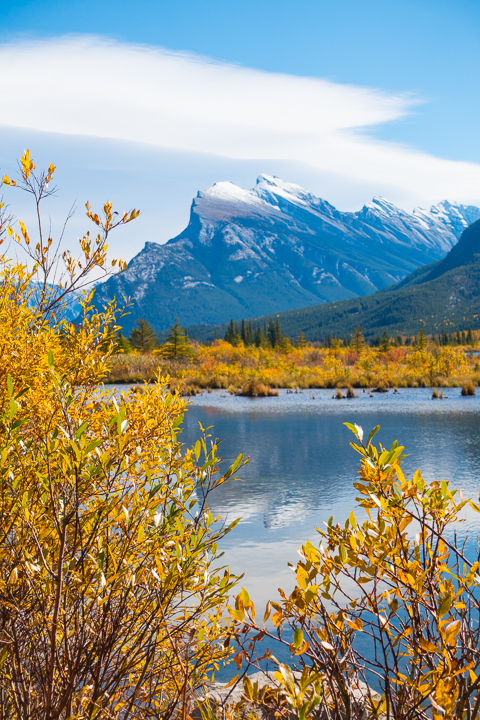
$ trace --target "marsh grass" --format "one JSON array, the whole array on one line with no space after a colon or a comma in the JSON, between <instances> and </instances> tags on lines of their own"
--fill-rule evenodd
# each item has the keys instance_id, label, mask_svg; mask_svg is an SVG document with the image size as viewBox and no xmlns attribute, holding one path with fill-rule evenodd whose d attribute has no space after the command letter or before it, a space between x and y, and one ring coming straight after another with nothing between
<instances>
[{"instance_id":1,"label":"marsh grass","mask_svg":"<svg viewBox=\"0 0 480 720\"><path fill-rule=\"evenodd\" d=\"M181 361L170 361L155 354L118 354L111 358L106 383L128 383L151 382L158 376L168 379L171 389L186 395L193 395L203 390L224 389L234 394L243 393L260 385L273 389L283 388L292 392L320 388L344 390L349 398L349 390L374 388L378 392L384 392L391 388L422 387L426 388L475 387L480 384L479 364L460 348L429 346L421 352L412 348L393 348L386 353L366 347L358 354L350 349L291 348L288 352L253 347L233 346L223 341L217 341L211 346L194 345L194 357Z\"/></svg>"}]
</instances>

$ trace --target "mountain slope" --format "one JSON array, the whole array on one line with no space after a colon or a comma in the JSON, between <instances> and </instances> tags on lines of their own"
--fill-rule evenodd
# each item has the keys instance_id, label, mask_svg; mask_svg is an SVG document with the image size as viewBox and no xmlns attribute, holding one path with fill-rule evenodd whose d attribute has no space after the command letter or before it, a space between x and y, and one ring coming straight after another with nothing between
<instances>
[{"instance_id":1,"label":"mountain slope","mask_svg":"<svg viewBox=\"0 0 480 720\"><path fill-rule=\"evenodd\" d=\"M269 176L260 176L254 190L245 190L227 182L218 183L193 199L189 225L181 234L164 245L148 242L122 275L111 278L97 289L96 302L100 305L116 297L119 303L125 296L132 299L131 313L124 322L127 332L137 317L144 316L159 331L166 329L176 316L183 325L220 323L230 319L270 313L370 294L400 280L420 266L445 256L469 222L480 217L480 209L444 202L428 211L417 209L410 215L378 197L357 213L342 213L325 201L315 197L300 187Z\"/></svg>"},{"instance_id":2,"label":"mountain slope","mask_svg":"<svg viewBox=\"0 0 480 720\"><path fill-rule=\"evenodd\" d=\"M402 334L416 334L423 328L426 333L437 333L443 328L450 332L459 329L466 329L469 324L475 329L480 328L480 220L464 231L458 242L443 260L421 268L396 285L371 296L311 307L278 314L282 330L291 337L297 337L302 330L309 340L322 340L326 335L349 336L357 325L361 327L366 337L378 335L385 330L391 335ZM200 340L214 335L212 329L197 328L193 331ZM226 325L216 329L220 337L225 331Z\"/></svg>"}]
</instances>

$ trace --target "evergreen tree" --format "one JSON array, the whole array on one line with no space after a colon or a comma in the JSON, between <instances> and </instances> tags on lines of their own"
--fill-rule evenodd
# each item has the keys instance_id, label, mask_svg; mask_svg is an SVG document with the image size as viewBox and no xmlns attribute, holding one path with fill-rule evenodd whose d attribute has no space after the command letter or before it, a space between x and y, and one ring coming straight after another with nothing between
<instances>
[{"instance_id":1,"label":"evergreen tree","mask_svg":"<svg viewBox=\"0 0 480 720\"><path fill-rule=\"evenodd\" d=\"M129 341L132 348L144 354L152 351L158 343L158 340L154 330L150 323L143 318L139 318L136 322L129 335Z\"/></svg>"},{"instance_id":2,"label":"evergreen tree","mask_svg":"<svg viewBox=\"0 0 480 720\"><path fill-rule=\"evenodd\" d=\"M235 341L235 328L233 319L232 318L225 334L225 341L228 342L233 345Z\"/></svg>"},{"instance_id":3,"label":"evergreen tree","mask_svg":"<svg viewBox=\"0 0 480 720\"><path fill-rule=\"evenodd\" d=\"M257 348L261 346L263 341L261 327L260 329L260 325L257 325L255 331L255 337L254 341Z\"/></svg>"},{"instance_id":4,"label":"evergreen tree","mask_svg":"<svg viewBox=\"0 0 480 720\"><path fill-rule=\"evenodd\" d=\"M305 336L303 331L301 331L300 334L297 339L297 347L301 349L305 348L307 344Z\"/></svg>"},{"instance_id":5,"label":"evergreen tree","mask_svg":"<svg viewBox=\"0 0 480 720\"><path fill-rule=\"evenodd\" d=\"M380 341L379 346L380 350L385 353L389 350L390 346L390 342L388 334L386 330L385 330Z\"/></svg>"},{"instance_id":6,"label":"evergreen tree","mask_svg":"<svg viewBox=\"0 0 480 720\"><path fill-rule=\"evenodd\" d=\"M132 351L132 347L128 339L123 335L121 330L115 340L115 351L114 349L115 354L125 353L129 353Z\"/></svg>"},{"instance_id":7,"label":"evergreen tree","mask_svg":"<svg viewBox=\"0 0 480 720\"><path fill-rule=\"evenodd\" d=\"M422 353L425 351L427 344L427 340L424 333L423 329L421 329L416 342L416 346L418 350Z\"/></svg>"},{"instance_id":8,"label":"evergreen tree","mask_svg":"<svg viewBox=\"0 0 480 720\"><path fill-rule=\"evenodd\" d=\"M279 317L277 316L275 323L276 337L276 344L279 345L282 338L282 333L281 333Z\"/></svg>"},{"instance_id":9,"label":"evergreen tree","mask_svg":"<svg viewBox=\"0 0 480 720\"><path fill-rule=\"evenodd\" d=\"M170 327L166 335L165 341L160 350L160 352L163 356L174 360L188 357L194 353L189 341L187 332L179 325L177 317L174 322Z\"/></svg>"},{"instance_id":10,"label":"evergreen tree","mask_svg":"<svg viewBox=\"0 0 480 720\"><path fill-rule=\"evenodd\" d=\"M397 335L396 341L396 345L400 347L403 346L403 340L401 335Z\"/></svg>"},{"instance_id":11,"label":"evergreen tree","mask_svg":"<svg viewBox=\"0 0 480 720\"><path fill-rule=\"evenodd\" d=\"M247 339L246 324L244 319L242 319L241 324L241 328L240 335L241 339L246 346L247 344Z\"/></svg>"},{"instance_id":12,"label":"evergreen tree","mask_svg":"<svg viewBox=\"0 0 480 720\"><path fill-rule=\"evenodd\" d=\"M249 320L246 329L246 343L249 347L250 346L254 344L254 336L252 322L253 321Z\"/></svg>"},{"instance_id":13,"label":"evergreen tree","mask_svg":"<svg viewBox=\"0 0 480 720\"><path fill-rule=\"evenodd\" d=\"M456 344L459 345L461 344L461 337L460 332L461 331L457 330L456 335Z\"/></svg>"},{"instance_id":14,"label":"evergreen tree","mask_svg":"<svg viewBox=\"0 0 480 720\"><path fill-rule=\"evenodd\" d=\"M471 327L469 323L466 338L466 344L473 346L475 343L475 341Z\"/></svg>"},{"instance_id":15,"label":"evergreen tree","mask_svg":"<svg viewBox=\"0 0 480 720\"><path fill-rule=\"evenodd\" d=\"M268 325L268 341L271 347L274 348L276 344L276 331L275 324L273 320L274 319L270 319Z\"/></svg>"},{"instance_id":16,"label":"evergreen tree","mask_svg":"<svg viewBox=\"0 0 480 720\"><path fill-rule=\"evenodd\" d=\"M360 352L365 342L363 334L361 328L357 325L351 338L352 345L356 352Z\"/></svg>"},{"instance_id":17,"label":"evergreen tree","mask_svg":"<svg viewBox=\"0 0 480 720\"><path fill-rule=\"evenodd\" d=\"M264 346L268 346L269 342L269 337L268 333L267 324L266 320L264 320L263 339L263 344Z\"/></svg>"}]
</instances>

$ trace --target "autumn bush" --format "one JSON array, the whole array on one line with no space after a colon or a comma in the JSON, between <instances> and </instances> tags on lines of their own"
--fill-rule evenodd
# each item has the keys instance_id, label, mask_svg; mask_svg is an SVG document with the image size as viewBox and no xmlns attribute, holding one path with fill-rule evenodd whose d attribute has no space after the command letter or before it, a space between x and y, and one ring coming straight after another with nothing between
<instances>
[{"instance_id":1,"label":"autumn bush","mask_svg":"<svg viewBox=\"0 0 480 720\"><path fill-rule=\"evenodd\" d=\"M153 355L117 354L110 357L109 382L132 382L152 379L159 371L185 387L226 389L230 386L240 388L253 381L275 388L324 388L433 387L462 386L466 381L478 386L480 375L475 369L475 362L461 347L441 346L430 343L421 351L413 347L390 348L387 352L365 346L358 352L339 346L332 349L289 346L287 351L280 348L246 347L241 343L234 346L220 339L209 346L192 343L191 356L175 362Z\"/></svg>"},{"instance_id":2,"label":"autumn bush","mask_svg":"<svg viewBox=\"0 0 480 720\"><path fill-rule=\"evenodd\" d=\"M66 271L61 286L51 287L48 281L52 243L40 235L36 248L23 225L18 237L3 216L4 228L23 247L32 248L33 267L9 263L5 256L0 258L0 538L0 719L5 720L130 719L188 717L195 689L206 681L229 652L222 643L228 630L223 611L236 578L219 566L217 545L232 526L212 516L208 503L210 492L231 477L242 457L225 474L218 473L217 444L204 435L191 450L182 451L178 435L187 404L178 394L171 394L161 377L141 391L116 392L104 386L117 328L113 306L99 314L85 296L82 316L75 325L59 318L64 300L86 268L105 265L106 239L117 217L108 203L100 216L86 209L100 231L96 239L82 239L79 262L65 255ZM33 161L25 154L18 183L31 184L41 199L55 168L35 177ZM40 297L32 297L33 280L40 282Z\"/></svg>"},{"instance_id":3,"label":"autumn bush","mask_svg":"<svg viewBox=\"0 0 480 720\"><path fill-rule=\"evenodd\" d=\"M442 479L427 484L418 470L409 478L401 470L404 448L395 441L389 450L372 442L378 427L364 440L362 427L346 423L356 436L352 445L361 457L360 475L354 485L358 493L358 513L351 512L343 526L330 517L316 542L307 541L299 551L300 559L294 568L297 583L289 595L280 589L278 598L268 603L262 621L256 620L255 608L247 592L242 590L230 612L237 624L236 638L239 645L236 661L239 668L260 670L267 659L276 671L262 689L243 676L244 697L270 716L301 719L388 718L401 720L480 718L480 601L479 548L477 538L468 539L458 529L464 507L480 514L479 504L463 498L461 492ZM291 663L277 661L272 652L280 641L291 656ZM259 641L263 641L262 650L255 650Z\"/></svg>"}]
</instances>

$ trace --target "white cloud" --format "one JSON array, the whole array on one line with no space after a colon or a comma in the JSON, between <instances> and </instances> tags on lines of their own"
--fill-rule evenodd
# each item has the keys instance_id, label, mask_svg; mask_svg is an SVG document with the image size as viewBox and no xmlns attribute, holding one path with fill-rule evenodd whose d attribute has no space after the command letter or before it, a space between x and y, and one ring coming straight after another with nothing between
<instances>
[{"instance_id":1,"label":"white cloud","mask_svg":"<svg viewBox=\"0 0 480 720\"><path fill-rule=\"evenodd\" d=\"M51 40L0 45L0 66L2 70L1 122L5 125L49 132L142 142L152 146L207 153L238 160L260 159L302 164L323 175L333 174L348 183L395 189L393 193L425 202L447 199L478 203L480 199L480 165L444 160L413 149L377 140L367 131L379 124L399 119L410 113L416 101L412 96L391 94L373 89L337 84L325 80L269 73L211 61L204 58L150 47L125 44L94 37L65 37Z\"/></svg>"}]
</instances>

